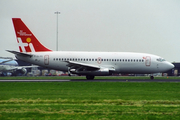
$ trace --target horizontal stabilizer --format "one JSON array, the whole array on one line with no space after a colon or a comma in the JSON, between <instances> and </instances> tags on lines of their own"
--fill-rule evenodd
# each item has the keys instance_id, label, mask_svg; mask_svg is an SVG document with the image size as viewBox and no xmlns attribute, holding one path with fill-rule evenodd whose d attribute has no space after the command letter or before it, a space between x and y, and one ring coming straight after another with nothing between
<instances>
[{"instance_id":1,"label":"horizontal stabilizer","mask_svg":"<svg viewBox=\"0 0 180 120\"><path fill-rule=\"evenodd\" d=\"M18 55L26 57L32 57L32 54L23 53L15 51L9 50L5 50L16 55Z\"/></svg>"}]
</instances>

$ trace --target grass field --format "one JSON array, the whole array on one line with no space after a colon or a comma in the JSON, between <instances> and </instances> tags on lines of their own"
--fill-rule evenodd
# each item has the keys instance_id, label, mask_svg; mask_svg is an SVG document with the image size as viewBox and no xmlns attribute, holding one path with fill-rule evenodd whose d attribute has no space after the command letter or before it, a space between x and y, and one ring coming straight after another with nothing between
<instances>
[{"instance_id":1,"label":"grass field","mask_svg":"<svg viewBox=\"0 0 180 120\"><path fill-rule=\"evenodd\" d=\"M165 82L161 83L149 82L145 83L115 82L0 82L0 119L27 119L31 120L48 119L71 119L76 120L87 119L94 120L99 119L103 120L112 119L119 120L117 119L150 120L157 120L155 119L168 120L170 119L175 120L180 119L180 83L167 83Z\"/></svg>"}]
</instances>

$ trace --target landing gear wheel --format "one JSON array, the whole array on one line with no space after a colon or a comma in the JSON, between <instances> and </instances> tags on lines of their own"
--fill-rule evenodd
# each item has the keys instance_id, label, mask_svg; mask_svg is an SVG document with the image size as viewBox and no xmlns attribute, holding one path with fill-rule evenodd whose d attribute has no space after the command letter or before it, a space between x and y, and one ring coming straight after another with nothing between
<instances>
[{"instance_id":1,"label":"landing gear wheel","mask_svg":"<svg viewBox=\"0 0 180 120\"><path fill-rule=\"evenodd\" d=\"M150 79L153 80L154 78L154 76L150 76Z\"/></svg>"},{"instance_id":2,"label":"landing gear wheel","mask_svg":"<svg viewBox=\"0 0 180 120\"><path fill-rule=\"evenodd\" d=\"M88 80L93 80L94 78L94 76L87 75L86 78Z\"/></svg>"}]
</instances>

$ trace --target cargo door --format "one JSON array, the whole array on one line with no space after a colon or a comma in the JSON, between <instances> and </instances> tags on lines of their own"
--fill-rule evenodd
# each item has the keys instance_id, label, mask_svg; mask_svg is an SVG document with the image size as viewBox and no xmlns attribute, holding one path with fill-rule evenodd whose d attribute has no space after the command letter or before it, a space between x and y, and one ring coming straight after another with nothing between
<instances>
[{"instance_id":1,"label":"cargo door","mask_svg":"<svg viewBox=\"0 0 180 120\"><path fill-rule=\"evenodd\" d=\"M49 55L45 55L44 58L44 63L45 65L49 65Z\"/></svg>"}]
</instances>

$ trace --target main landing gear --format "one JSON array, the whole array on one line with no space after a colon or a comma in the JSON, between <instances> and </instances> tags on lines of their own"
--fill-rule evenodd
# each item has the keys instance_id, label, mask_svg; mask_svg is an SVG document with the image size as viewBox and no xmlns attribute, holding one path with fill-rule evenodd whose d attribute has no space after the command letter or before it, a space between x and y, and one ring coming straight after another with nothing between
<instances>
[{"instance_id":1,"label":"main landing gear","mask_svg":"<svg viewBox=\"0 0 180 120\"><path fill-rule=\"evenodd\" d=\"M154 76L150 76L150 79L153 80L154 78Z\"/></svg>"},{"instance_id":2,"label":"main landing gear","mask_svg":"<svg viewBox=\"0 0 180 120\"><path fill-rule=\"evenodd\" d=\"M93 80L94 78L94 76L88 75L86 77L87 80Z\"/></svg>"}]
</instances>

